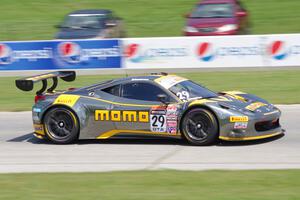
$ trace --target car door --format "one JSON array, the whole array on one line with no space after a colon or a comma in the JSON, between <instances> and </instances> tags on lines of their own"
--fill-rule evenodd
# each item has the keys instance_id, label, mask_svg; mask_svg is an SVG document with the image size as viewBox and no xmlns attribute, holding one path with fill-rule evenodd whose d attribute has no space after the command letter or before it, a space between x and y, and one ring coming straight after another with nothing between
<instances>
[{"instance_id":1,"label":"car door","mask_svg":"<svg viewBox=\"0 0 300 200\"><path fill-rule=\"evenodd\" d=\"M117 100L122 102L122 104L115 104L112 109L118 112L120 116L120 121L115 121L115 127L119 130L126 132L138 133L147 134L166 134L168 131L167 127L168 127L167 111L170 106L167 106L157 100L157 95L162 94L166 95L167 101L176 104L176 100L166 91L158 86L154 84L150 82L130 82L122 84L120 98ZM173 128L172 132L173 134L177 131L173 131L177 128L177 119L173 119Z\"/></svg>"}]
</instances>

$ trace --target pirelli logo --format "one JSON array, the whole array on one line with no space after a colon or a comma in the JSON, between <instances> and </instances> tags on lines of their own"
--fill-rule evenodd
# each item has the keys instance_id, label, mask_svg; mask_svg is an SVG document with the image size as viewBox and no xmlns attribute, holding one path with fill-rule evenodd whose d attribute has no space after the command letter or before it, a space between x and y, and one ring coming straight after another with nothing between
<instances>
[{"instance_id":1,"label":"pirelli logo","mask_svg":"<svg viewBox=\"0 0 300 200\"><path fill-rule=\"evenodd\" d=\"M230 122L248 122L249 120L248 116L230 116Z\"/></svg>"},{"instance_id":2,"label":"pirelli logo","mask_svg":"<svg viewBox=\"0 0 300 200\"><path fill-rule=\"evenodd\" d=\"M145 123L149 122L149 112L145 111L125 111L111 110L113 111L105 110L95 110L95 120L98 121L106 121L125 122L140 122Z\"/></svg>"}]
</instances>

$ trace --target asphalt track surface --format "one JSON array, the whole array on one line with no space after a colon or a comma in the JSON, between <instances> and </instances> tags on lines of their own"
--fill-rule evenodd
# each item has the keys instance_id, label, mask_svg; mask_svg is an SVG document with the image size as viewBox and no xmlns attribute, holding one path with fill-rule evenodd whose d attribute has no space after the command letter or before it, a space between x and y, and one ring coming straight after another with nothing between
<instances>
[{"instance_id":1,"label":"asphalt track surface","mask_svg":"<svg viewBox=\"0 0 300 200\"><path fill-rule=\"evenodd\" d=\"M0 173L29 172L90 172L111 171L171 169L186 170L227 169L291 169L300 168L300 105L282 105L278 107L282 110L283 114L281 122L283 127L286 131L285 135L280 136L270 139L266 139L258 141L238 142L222 142L212 146L204 147L191 146L179 139L159 138L143 138L99 140L84 140L71 145L55 145L45 141L37 139L32 136L31 112L18 112L14 113L4 112L0 113Z\"/></svg>"}]
</instances>

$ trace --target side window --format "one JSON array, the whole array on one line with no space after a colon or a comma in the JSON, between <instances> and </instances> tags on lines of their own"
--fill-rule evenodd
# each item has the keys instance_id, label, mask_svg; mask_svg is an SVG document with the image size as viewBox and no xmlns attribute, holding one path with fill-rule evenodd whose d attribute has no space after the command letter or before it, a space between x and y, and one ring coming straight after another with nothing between
<instances>
[{"instance_id":1,"label":"side window","mask_svg":"<svg viewBox=\"0 0 300 200\"><path fill-rule=\"evenodd\" d=\"M101 91L103 91L112 95L116 96L120 96L120 85L116 85L108 88L106 88Z\"/></svg>"},{"instance_id":2,"label":"side window","mask_svg":"<svg viewBox=\"0 0 300 200\"><path fill-rule=\"evenodd\" d=\"M147 101L157 101L157 95L160 94L166 94L162 89L154 85L147 83L126 83L128 84L124 84L122 90L122 97L130 99L133 99Z\"/></svg>"}]
</instances>

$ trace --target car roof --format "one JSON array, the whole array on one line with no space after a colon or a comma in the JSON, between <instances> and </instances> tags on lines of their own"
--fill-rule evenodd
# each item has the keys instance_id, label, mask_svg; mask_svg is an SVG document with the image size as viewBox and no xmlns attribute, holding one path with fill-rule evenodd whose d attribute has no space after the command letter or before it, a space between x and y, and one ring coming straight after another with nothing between
<instances>
[{"instance_id":1,"label":"car roof","mask_svg":"<svg viewBox=\"0 0 300 200\"><path fill-rule=\"evenodd\" d=\"M236 0L203 0L198 3L199 4L211 4L226 3L235 3L238 1Z\"/></svg>"},{"instance_id":2,"label":"car roof","mask_svg":"<svg viewBox=\"0 0 300 200\"><path fill-rule=\"evenodd\" d=\"M103 9L87 9L83 10L77 10L70 13L69 14L69 15L80 14L99 14L106 15L112 13L112 11L111 10Z\"/></svg>"}]
</instances>

